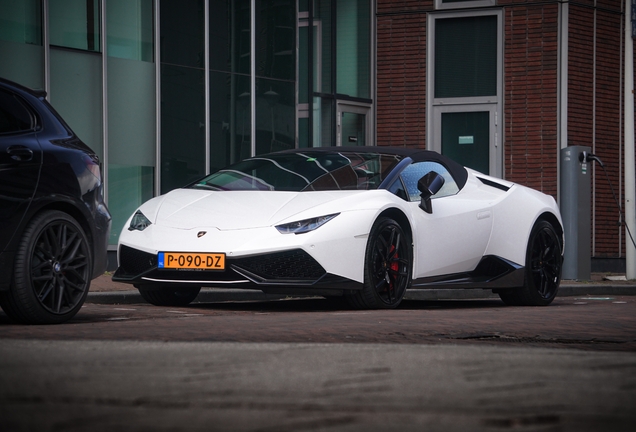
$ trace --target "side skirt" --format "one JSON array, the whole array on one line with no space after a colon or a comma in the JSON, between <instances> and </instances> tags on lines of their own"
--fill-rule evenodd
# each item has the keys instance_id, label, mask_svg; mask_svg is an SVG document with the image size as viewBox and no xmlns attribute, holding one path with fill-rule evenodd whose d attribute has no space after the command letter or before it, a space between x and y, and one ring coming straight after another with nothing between
<instances>
[{"instance_id":1,"label":"side skirt","mask_svg":"<svg viewBox=\"0 0 636 432\"><path fill-rule=\"evenodd\" d=\"M525 272L525 267L501 257L492 255L483 257L475 269L470 272L436 276L418 279L413 281L411 289L422 289L438 287L464 289L491 289L495 290L502 289L518 288L524 286Z\"/></svg>"}]
</instances>

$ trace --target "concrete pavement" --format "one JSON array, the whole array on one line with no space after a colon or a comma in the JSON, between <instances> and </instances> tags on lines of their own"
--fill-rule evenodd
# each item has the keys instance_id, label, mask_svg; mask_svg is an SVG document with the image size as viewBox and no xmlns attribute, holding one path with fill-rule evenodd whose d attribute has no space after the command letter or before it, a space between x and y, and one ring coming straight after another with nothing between
<instances>
[{"instance_id":1,"label":"concrete pavement","mask_svg":"<svg viewBox=\"0 0 636 432\"><path fill-rule=\"evenodd\" d=\"M566 280L561 283L558 296L603 296L636 295L636 281L606 280L614 277L606 274L594 273L591 281L578 281ZM111 273L106 273L93 281L86 301L90 303L109 304L124 304L145 303L138 291L131 285L111 281ZM203 288L195 301L203 303L216 302L277 300L289 297L284 295L266 294L258 290L211 288ZM413 290L408 291L405 298L415 300L441 300L487 298L498 298L498 295L493 293L489 290L473 289L439 289Z\"/></svg>"}]
</instances>

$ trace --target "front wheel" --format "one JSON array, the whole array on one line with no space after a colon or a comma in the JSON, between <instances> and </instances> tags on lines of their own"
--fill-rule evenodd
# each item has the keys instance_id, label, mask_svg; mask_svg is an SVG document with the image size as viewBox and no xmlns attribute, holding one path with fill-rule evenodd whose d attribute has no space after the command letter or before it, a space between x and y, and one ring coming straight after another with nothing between
<instances>
[{"instance_id":1,"label":"front wheel","mask_svg":"<svg viewBox=\"0 0 636 432\"><path fill-rule=\"evenodd\" d=\"M92 276L92 252L87 238L82 228L76 220L67 214L56 210L49 210L39 214L29 223L22 236L15 257L12 282L10 290L0 292L0 304L7 315L15 321L27 324L52 324L65 322L70 319L79 311L88 293Z\"/></svg>"},{"instance_id":2,"label":"front wheel","mask_svg":"<svg viewBox=\"0 0 636 432\"><path fill-rule=\"evenodd\" d=\"M143 299L156 306L185 306L191 303L199 294L201 287L178 286L172 287L171 286L157 287L153 286L144 288L142 287L138 288Z\"/></svg>"},{"instance_id":3,"label":"front wheel","mask_svg":"<svg viewBox=\"0 0 636 432\"><path fill-rule=\"evenodd\" d=\"M365 256L363 289L347 297L352 307L360 309L388 309L397 307L402 300L406 289L410 287L412 280L412 272L413 266L411 241L409 237L395 220L383 217L378 219L374 224L369 235Z\"/></svg>"},{"instance_id":4,"label":"front wheel","mask_svg":"<svg viewBox=\"0 0 636 432\"><path fill-rule=\"evenodd\" d=\"M560 282L563 258L562 253L561 241L552 224L541 219L533 227L529 239L526 256L526 270L524 286L520 289L502 291L498 294L507 305L540 306L549 305L556 296Z\"/></svg>"}]
</instances>

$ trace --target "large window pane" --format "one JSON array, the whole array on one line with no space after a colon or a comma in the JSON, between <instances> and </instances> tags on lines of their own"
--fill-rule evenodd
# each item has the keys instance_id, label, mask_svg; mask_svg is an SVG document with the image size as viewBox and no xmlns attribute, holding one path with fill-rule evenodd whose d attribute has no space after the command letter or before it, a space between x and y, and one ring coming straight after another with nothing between
<instances>
[{"instance_id":1,"label":"large window pane","mask_svg":"<svg viewBox=\"0 0 636 432\"><path fill-rule=\"evenodd\" d=\"M0 2L0 40L16 42L25 44L38 45L42 45L41 7L40 0L24 0L20 1L4 1Z\"/></svg>"},{"instance_id":2,"label":"large window pane","mask_svg":"<svg viewBox=\"0 0 636 432\"><path fill-rule=\"evenodd\" d=\"M210 170L214 171L242 159L251 155L251 142L250 137L251 133L250 86L250 80L248 76L217 72L210 72L210 79L210 157Z\"/></svg>"},{"instance_id":3,"label":"large window pane","mask_svg":"<svg viewBox=\"0 0 636 432\"><path fill-rule=\"evenodd\" d=\"M187 8L182 1L174 0L162 0L160 4L161 34L161 63L204 68L204 4L203 0L188 1Z\"/></svg>"},{"instance_id":4,"label":"large window pane","mask_svg":"<svg viewBox=\"0 0 636 432\"><path fill-rule=\"evenodd\" d=\"M298 73L298 88L299 86L298 102L302 104L306 104L310 98L308 85L309 71L308 25L303 25L299 27L299 50ZM319 22L314 22L313 31L313 72L312 76L313 80L312 92L321 92L321 76L322 72L320 52L320 32L321 26ZM308 23L304 20L304 24Z\"/></svg>"},{"instance_id":5,"label":"large window pane","mask_svg":"<svg viewBox=\"0 0 636 432\"><path fill-rule=\"evenodd\" d=\"M296 75L295 70L295 18L296 0L256 0L256 7L256 49L257 55L256 74L263 77L290 80L295 80Z\"/></svg>"},{"instance_id":6,"label":"large window pane","mask_svg":"<svg viewBox=\"0 0 636 432\"><path fill-rule=\"evenodd\" d=\"M333 93L332 77L334 53L332 51L332 13L331 0L314 0L315 15L313 20L316 27L316 35L314 61L316 62L315 67L320 73L315 91L325 93Z\"/></svg>"},{"instance_id":7,"label":"large window pane","mask_svg":"<svg viewBox=\"0 0 636 432\"><path fill-rule=\"evenodd\" d=\"M314 100L313 110L314 116L314 130L312 142L310 147L314 147L335 146L335 120L336 112L334 99L322 98L316 97Z\"/></svg>"},{"instance_id":8,"label":"large window pane","mask_svg":"<svg viewBox=\"0 0 636 432\"><path fill-rule=\"evenodd\" d=\"M0 41L0 76L7 79L12 80L28 87L36 89L44 89L43 66L43 58L44 54L42 46L25 44L13 42Z\"/></svg>"},{"instance_id":9,"label":"large window pane","mask_svg":"<svg viewBox=\"0 0 636 432\"><path fill-rule=\"evenodd\" d=\"M112 223L110 235L109 244L116 245L120 234L127 220L142 203L153 197L154 181L154 168L150 166L139 166L121 165L110 163L108 168L109 190L109 200L108 205L112 218Z\"/></svg>"},{"instance_id":10,"label":"large window pane","mask_svg":"<svg viewBox=\"0 0 636 432\"><path fill-rule=\"evenodd\" d=\"M456 97L491 96L497 95L497 15L439 19L435 20L435 98Z\"/></svg>"},{"instance_id":11,"label":"large window pane","mask_svg":"<svg viewBox=\"0 0 636 432\"><path fill-rule=\"evenodd\" d=\"M115 164L141 166L155 166L156 134L155 73L154 64L145 62L113 58L108 63L109 161Z\"/></svg>"},{"instance_id":12,"label":"large window pane","mask_svg":"<svg viewBox=\"0 0 636 432\"><path fill-rule=\"evenodd\" d=\"M70 50L51 49L50 56L51 81L50 100L52 104L78 136L88 145L103 159L103 149L102 138L103 134L102 87L101 56L90 53Z\"/></svg>"},{"instance_id":13,"label":"large window pane","mask_svg":"<svg viewBox=\"0 0 636 432\"><path fill-rule=\"evenodd\" d=\"M91 51L100 51L100 9L98 0L56 0L49 2L50 40L51 45L53 45Z\"/></svg>"},{"instance_id":14,"label":"large window pane","mask_svg":"<svg viewBox=\"0 0 636 432\"><path fill-rule=\"evenodd\" d=\"M25 0L21 1L0 1L0 76L15 81L32 88L43 89L43 61L41 4L40 0Z\"/></svg>"},{"instance_id":15,"label":"large window pane","mask_svg":"<svg viewBox=\"0 0 636 432\"><path fill-rule=\"evenodd\" d=\"M210 5L210 66L211 70L235 72L250 74L250 0L211 0Z\"/></svg>"},{"instance_id":16,"label":"large window pane","mask_svg":"<svg viewBox=\"0 0 636 432\"><path fill-rule=\"evenodd\" d=\"M154 56L153 49L153 0L107 0L107 18L108 56L152 62Z\"/></svg>"},{"instance_id":17,"label":"large window pane","mask_svg":"<svg viewBox=\"0 0 636 432\"><path fill-rule=\"evenodd\" d=\"M161 193L165 193L175 188L181 187L205 174L205 74L203 70L167 65L163 64L161 68L161 86L162 90L161 107Z\"/></svg>"},{"instance_id":18,"label":"large window pane","mask_svg":"<svg viewBox=\"0 0 636 432\"><path fill-rule=\"evenodd\" d=\"M295 144L295 83L263 79L257 79L256 118L257 137L256 146L256 153L259 154L293 148Z\"/></svg>"},{"instance_id":19,"label":"large window pane","mask_svg":"<svg viewBox=\"0 0 636 432\"><path fill-rule=\"evenodd\" d=\"M369 0L337 0L337 32L336 39L337 45L336 49L337 53L337 93L354 97L365 98L370 98L370 5Z\"/></svg>"}]
</instances>

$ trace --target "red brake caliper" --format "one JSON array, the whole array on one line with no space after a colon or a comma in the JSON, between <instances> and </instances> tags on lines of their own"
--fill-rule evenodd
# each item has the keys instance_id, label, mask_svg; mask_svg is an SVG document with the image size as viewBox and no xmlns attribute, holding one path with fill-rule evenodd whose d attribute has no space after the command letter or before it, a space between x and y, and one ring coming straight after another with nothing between
<instances>
[{"instance_id":1,"label":"red brake caliper","mask_svg":"<svg viewBox=\"0 0 636 432\"><path fill-rule=\"evenodd\" d=\"M396 252L392 262L389 265L390 270L394 271L396 273L398 272L399 266L397 259L398 261L398 256L397 252ZM394 288L394 280L390 279L389 285L389 289L393 290ZM390 250L389 252L389 256L392 256L391 255L395 250L396 249L394 245L392 245Z\"/></svg>"}]
</instances>

